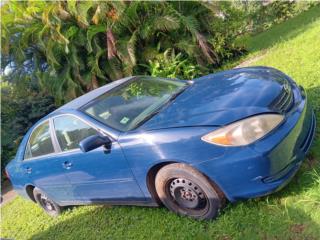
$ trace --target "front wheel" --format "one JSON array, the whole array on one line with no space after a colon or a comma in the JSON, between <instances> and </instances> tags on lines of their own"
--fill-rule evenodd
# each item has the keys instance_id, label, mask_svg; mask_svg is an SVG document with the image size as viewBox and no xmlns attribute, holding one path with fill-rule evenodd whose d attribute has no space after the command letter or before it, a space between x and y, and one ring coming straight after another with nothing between
<instances>
[{"instance_id":1,"label":"front wheel","mask_svg":"<svg viewBox=\"0 0 320 240\"><path fill-rule=\"evenodd\" d=\"M224 202L224 198L213 186L205 176L193 168L185 164L176 163L178 164L173 164L167 165L160 169L156 176L155 185L157 193L160 199L166 207L177 214L184 215L197 219L211 219L216 217Z\"/></svg>"},{"instance_id":2,"label":"front wheel","mask_svg":"<svg viewBox=\"0 0 320 240\"><path fill-rule=\"evenodd\" d=\"M33 193L35 199L38 204L43 208L46 213L53 217L55 217L61 214L62 210L62 207L57 204L52 200L43 192L38 188L34 188Z\"/></svg>"}]
</instances>

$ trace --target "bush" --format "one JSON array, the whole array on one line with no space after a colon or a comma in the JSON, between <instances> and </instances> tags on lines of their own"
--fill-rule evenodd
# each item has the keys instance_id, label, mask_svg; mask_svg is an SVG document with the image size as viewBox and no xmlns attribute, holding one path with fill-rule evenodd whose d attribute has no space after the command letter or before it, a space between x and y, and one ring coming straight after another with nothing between
<instances>
[{"instance_id":1,"label":"bush","mask_svg":"<svg viewBox=\"0 0 320 240\"><path fill-rule=\"evenodd\" d=\"M149 60L149 65L142 65L147 68L147 72L145 74L157 77L166 77L171 78L188 79L186 80L192 79L201 75L208 71L205 67L198 66L190 61L187 57L183 57L182 53L175 54L175 50L169 49L162 54L159 54L155 60Z\"/></svg>"},{"instance_id":2,"label":"bush","mask_svg":"<svg viewBox=\"0 0 320 240\"><path fill-rule=\"evenodd\" d=\"M247 29L247 33L255 33L263 31L275 24L282 22L300 13L317 4L319 4L315 2L309 1L270 1L265 3L263 2L251 2L247 3L242 6L243 11L247 13L246 17L248 21L247 24L248 28Z\"/></svg>"},{"instance_id":3,"label":"bush","mask_svg":"<svg viewBox=\"0 0 320 240\"><path fill-rule=\"evenodd\" d=\"M18 146L22 138L28 129L41 118L55 109L54 101L53 97L48 96L26 89L17 91L17 89L7 82L1 84L1 106L2 104L1 114L1 172L3 171L5 166L15 155Z\"/></svg>"}]
</instances>

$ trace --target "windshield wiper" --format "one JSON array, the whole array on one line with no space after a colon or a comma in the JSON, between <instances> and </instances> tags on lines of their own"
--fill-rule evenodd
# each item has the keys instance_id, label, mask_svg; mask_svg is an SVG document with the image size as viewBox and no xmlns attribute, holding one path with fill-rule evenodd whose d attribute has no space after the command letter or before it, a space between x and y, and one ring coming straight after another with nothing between
<instances>
[{"instance_id":1,"label":"windshield wiper","mask_svg":"<svg viewBox=\"0 0 320 240\"><path fill-rule=\"evenodd\" d=\"M157 114L170 103L175 99L191 85L192 83L187 82L189 83L185 85L185 86L175 93L171 95L169 99L163 104L159 106L156 110L151 113L136 124L133 129L135 129L142 125L143 124Z\"/></svg>"},{"instance_id":2,"label":"windshield wiper","mask_svg":"<svg viewBox=\"0 0 320 240\"><path fill-rule=\"evenodd\" d=\"M188 85L190 84L186 85L178 91L175 93L171 95L171 96L167 102L171 102L175 99L183 92L191 85ZM166 105L165 103L164 105Z\"/></svg>"},{"instance_id":3,"label":"windshield wiper","mask_svg":"<svg viewBox=\"0 0 320 240\"><path fill-rule=\"evenodd\" d=\"M156 110L147 116L139 122L137 123L133 129L135 129L139 127L145 123L147 121L160 112L162 108L162 106L160 107Z\"/></svg>"}]
</instances>

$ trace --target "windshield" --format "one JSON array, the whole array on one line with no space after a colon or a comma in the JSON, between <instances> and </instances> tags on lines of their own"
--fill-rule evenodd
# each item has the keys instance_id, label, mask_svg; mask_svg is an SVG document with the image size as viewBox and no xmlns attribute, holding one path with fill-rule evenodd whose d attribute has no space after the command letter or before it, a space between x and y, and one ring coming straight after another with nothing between
<instances>
[{"instance_id":1,"label":"windshield","mask_svg":"<svg viewBox=\"0 0 320 240\"><path fill-rule=\"evenodd\" d=\"M99 121L111 127L121 131L127 131L133 129L139 125L159 111L161 107L175 97L186 88L187 84L183 81L163 79L162 78L144 77L137 77L103 94L88 104L81 108L82 111Z\"/></svg>"}]
</instances>

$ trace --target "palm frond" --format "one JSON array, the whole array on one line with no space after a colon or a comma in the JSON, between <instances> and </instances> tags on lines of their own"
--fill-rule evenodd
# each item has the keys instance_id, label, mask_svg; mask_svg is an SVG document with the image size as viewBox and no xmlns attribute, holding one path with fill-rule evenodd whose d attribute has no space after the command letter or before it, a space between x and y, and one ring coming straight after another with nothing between
<instances>
[{"instance_id":1,"label":"palm frond","mask_svg":"<svg viewBox=\"0 0 320 240\"><path fill-rule=\"evenodd\" d=\"M97 34L102 32L106 32L107 29L105 25L104 24L101 24L97 25L92 25L88 28L87 33L87 49L90 54L92 51L92 38Z\"/></svg>"},{"instance_id":2,"label":"palm frond","mask_svg":"<svg viewBox=\"0 0 320 240\"><path fill-rule=\"evenodd\" d=\"M123 77L123 73L122 71L121 64L118 60L117 58L113 58L108 60L105 65L106 72L107 72L110 79L113 80L119 79Z\"/></svg>"},{"instance_id":3,"label":"palm frond","mask_svg":"<svg viewBox=\"0 0 320 240\"><path fill-rule=\"evenodd\" d=\"M78 22L80 27L85 28L87 28L89 26L88 17L88 13L89 9L93 7L93 5L91 1L85 0L87 1L81 1L77 2L76 7L77 13L76 18Z\"/></svg>"},{"instance_id":4,"label":"palm frond","mask_svg":"<svg viewBox=\"0 0 320 240\"><path fill-rule=\"evenodd\" d=\"M156 31L164 31L162 32L172 31L178 29L180 25L178 18L172 15L156 15L151 17L143 23L140 27L140 34L142 38L143 39L147 39L153 36L158 32Z\"/></svg>"},{"instance_id":5,"label":"palm frond","mask_svg":"<svg viewBox=\"0 0 320 240\"><path fill-rule=\"evenodd\" d=\"M175 47L181 51L185 52L187 55L194 56L198 53L197 50L198 49L197 45L192 42L191 42L187 39L180 39L182 40L178 40L174 45L174 47Z\"/></svg>"},{"instance_id":6,"label":"palm frond","mask_svg":"<svg viewBox=\"0 0 320 240\"><path fill-rule=\"evenodd\" d=\"M138 12L138 8L140 4L139 2L135 1L128 3L128 5L118 18L117 23L119 24L115 24L113 27L113 29L119 33L126 31L128 31L132 33L139 25L140 24L140 20Z\"/></svg>"},{"instance_id":7,"label":"palm frond","mask_svg":"<svg viewBox=\"0 0 320 240\"><path fill-rule=\"evenodd\" d=\"M215 63L213 62L219 61L219 59L217 55L212 49L210 45L208 43L205 37L201 33L197 32L196 34L195 32L196 38L197 40L200 48L210 63Z\"/></svg>"},{"instance_id":8,"label":"palm frond","mask_svg":"<svg viewBox=\"0 0 320 240\"><path fill-rule=\"evenodd\" d=\"M165 16L160 16L153 19L153 26L154 30L167 31L174 30L178 28L179 28L180 25L178 20L175 16L167 15L163 15Z\"/></svg>"},{"instance_id":9,"label":"palm frond","mask_svg":"<svg viewBox=\"0 0 320 240\"><path fill-rule=\"evenodd\" d=\"M106 33L107 45L107 51L108 59L110 59L114 58L117 54L116 41L113 33L111 29L108 29Z\"/></svg>"},{"instance_id":10,"label":"palm frond","mask_svg":"<svg viewBox=\"0 0 320 240\"><path fill-rule=\"evenodd\" d=\"M101 7L98 5L93 16L91 20L95 25L99 24L99 23L101 16Z\"/></svg>"},{"instance_id":11,"label":"palm frond","mask_svg":"<svg viewBox=\"0 0 320 240\"><path fill-rule=\"evenodd\" d=\"M220 9L220 7L219 2L211 1L206 2L204 1L199 1L199 5L200 4L209 10L214 14L215 14L219 13Z\"/></svg>"},{"instance_id":12,"label":"palm frond","mask_svg":"<svg viewBox=\"0 0 320 240\"><path fill-rule=\"evenodd\" d=\"M136 30L132 35L129 41L128 42L127 47L128 53L130 57L131 62L133 66L136 64L136 56L135 51L136 45L138 38L138 31Z\"/></svg>"}]
</instances>

